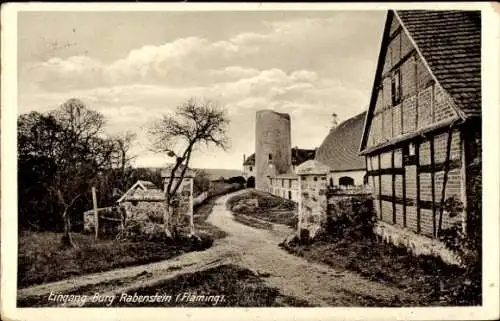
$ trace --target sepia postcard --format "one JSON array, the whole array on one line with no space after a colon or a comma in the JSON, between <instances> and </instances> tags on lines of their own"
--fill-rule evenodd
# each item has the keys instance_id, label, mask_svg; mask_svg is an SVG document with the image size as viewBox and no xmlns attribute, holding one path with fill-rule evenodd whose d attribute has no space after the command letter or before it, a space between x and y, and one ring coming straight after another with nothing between
<instances>
[{"instance_id":1,"label":"sepia postcard","mask_svg":"<svg viewBox=\"0 0 500 321\"><path fill-rule=\"evenodd\" d=\"M310 3L159 4L147 3L10 3L2 6L1 207L1 308L3 320L138 320L142 319L245 320L490 320L499 319L499 119L499 6L495 3Z\"/></svg>"}]
</instances>

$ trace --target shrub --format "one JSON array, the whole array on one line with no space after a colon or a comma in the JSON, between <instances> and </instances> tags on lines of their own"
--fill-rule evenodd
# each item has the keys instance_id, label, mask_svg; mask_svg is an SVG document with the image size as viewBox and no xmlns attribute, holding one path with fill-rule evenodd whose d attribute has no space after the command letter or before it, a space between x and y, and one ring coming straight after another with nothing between
<instances>
[{"instance_id":1,"label":"shrub","mask_svg":"<svg viewBox=\"0 0 500 321\"><path fill-rule=\"evenodd\" d=\"M373 207L373 199L369 196L352 196L348 197L343 197L329 206L327 212L327 219L324 226L325 236L335 238L354 238L371 237L373 234L373 229L376 217Z\"/></svg>"},{"instance_id":2,"label":"shrub","mask_svg":"<svg viewBox=\"0 0 500 321\"><path fill-rule=\"evenodd\" d=\"M246 181L244 177L242 176L235 176L230 178L229 178L227 182L231 184L236 183L236 184L245 185L246 183Z\"/></svg>"},{"instance_id":3,"label":"shrub","mask_svg":"<svg viewBox=\"0 0 500 321\"><path fill-rule=\"evenodd\" d=\"M473 178L468 183L469 203L467 215L467 230L465 234L461 225L461 221L454 223L451 227L441 231L438 237L442 241L452 250L459 254L465 267L464 281L449 291L448 295L458 304L470 304L474 305L481 304L482 298L482 249L481 245L482 239L481 223L482 207L482 186L481 161L469 165L468 172ZM447 199L443 207L452 218L462 212L464 208L462 203L458 200L452 197Z\"/></svg>"}]
</instances>

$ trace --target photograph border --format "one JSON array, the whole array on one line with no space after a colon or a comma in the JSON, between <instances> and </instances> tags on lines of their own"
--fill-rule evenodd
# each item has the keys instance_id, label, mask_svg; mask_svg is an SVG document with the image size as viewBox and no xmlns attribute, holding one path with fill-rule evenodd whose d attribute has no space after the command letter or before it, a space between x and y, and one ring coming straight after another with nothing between
<instances>
[{"instance_id":1,"label":"photograph border","mask_svg":"<svg viewBox=\"0 0 500 321\"><path fill-rule=\"evenodd\" d=\"M1 40L2 59L1 90L2 103L1 112L1 269L1 319L6 320L83 320L94 319L133 320L147 318L153 320L179 319L200 320L232 320L236 317L243 319L276 320L339 320L354 319L358 320L393 319L420 320L475 320L497 319L499 315L499 246L500 206L499 191L500 173L499 154L500 138L499 73L500 5L493 3L466 2L462 3L309 3L160 3L4 3L1 8L2 33ZM487 138L483 142L483 178L483 305L479 307L360 308L335 307L319 308L129 308L16 308L17 272L17 149L16 138L17 100L17 13L23 11L234 11L328 11L405 9L481 10L482 14L482 111L483 137Z\"/></svg>"}]
</instances>

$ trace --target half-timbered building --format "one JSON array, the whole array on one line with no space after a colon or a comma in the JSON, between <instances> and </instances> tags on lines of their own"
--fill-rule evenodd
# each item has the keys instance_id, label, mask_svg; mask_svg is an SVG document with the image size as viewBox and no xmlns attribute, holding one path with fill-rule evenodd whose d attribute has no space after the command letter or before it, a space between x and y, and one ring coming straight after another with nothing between
<instances>
[{"instance_id":1,"label":"half-timbered building","mask_svg":"<svg viewBox=\"0 0 500 321\"><path fill-rule=\"evenodd\" d=\"M470 200L468 186L473 174L469 169L481 157L481 25L479 12L452 11L390 10L387 15L369 107L365 121L360 150L365 157L369 178L376 199L375 206L379 221L398 226L428 237L435 238L439 231L448 227L455 222L461 222L463 228L467 231L467 205ZM443 212L445 202L452 197L462 202L466 210L460 215L453 217Z\"/></svg>"}]
</instances>

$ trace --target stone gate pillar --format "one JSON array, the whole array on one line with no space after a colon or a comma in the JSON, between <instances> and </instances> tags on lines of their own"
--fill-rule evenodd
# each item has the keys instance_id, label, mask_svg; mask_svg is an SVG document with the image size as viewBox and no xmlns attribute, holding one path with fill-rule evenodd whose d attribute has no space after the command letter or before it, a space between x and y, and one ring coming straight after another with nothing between
<instances>
[{"instance_id":1,"label":"stone gate pillar","mask_svg":"<svg viewBox=\"0 0 500 321\"><path fill-rule=\"evenodd\" d=\"M315 160L310 160L300 165L297 169L297 175L299 176L298 185L298 214L297 235L299 238L303 237L304 233L308 234L310 238L314 238L324 223L326 222L327 200L326 192L327 188L327 175L329 171L329 167Z\"/></svg>"},{"instance_id":2,"label":"stone gate pillar","mask_svg":"<svg viewBox=\"0 0 500 321\"><path fill-rule=\"evenodd\" d=\"M195 172L188 168L186 171L178 190L175 195L176 199L174 210L175 218L171 218L181 223L181 229L189 225L189 231L192 236L194 233L194 216L193 187ZM164 191L165 193L170 180L173 179L173 187L181 178L182 167L177 169L172 177L172 166L162 171L162 177L164 185ZM189 218L188 222L184 223L182 216L186 216Z\"/></svg>"}]
</instances>

